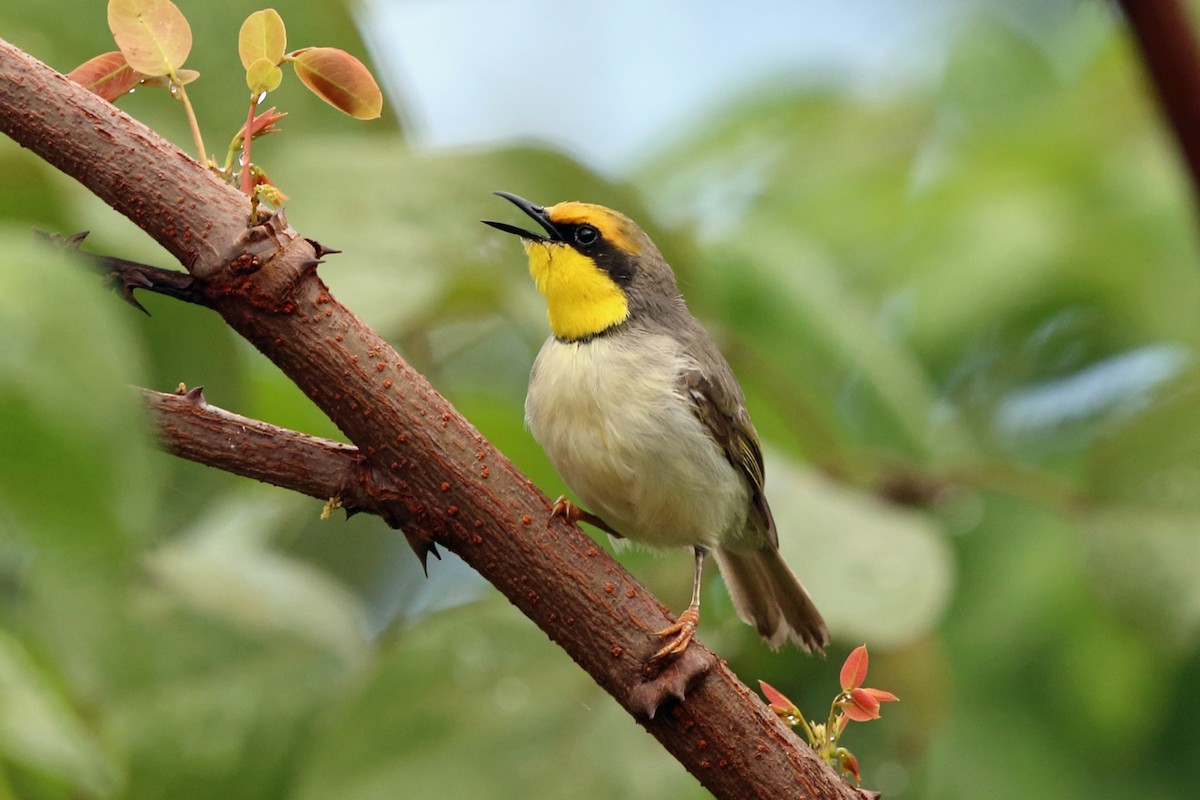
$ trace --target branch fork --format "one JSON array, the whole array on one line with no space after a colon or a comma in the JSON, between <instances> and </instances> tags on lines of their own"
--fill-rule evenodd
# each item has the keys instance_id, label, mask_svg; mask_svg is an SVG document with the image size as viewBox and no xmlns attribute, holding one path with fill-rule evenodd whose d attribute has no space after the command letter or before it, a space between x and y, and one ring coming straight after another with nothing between
<instances>
[{"instance_id":1,"label":"branch fork","mask_svg":"<svg viewBox=\"0 0 1200 800\"><path fill-rule=\"evenodd\" d=\"M859 798L699 641L649 683L641 667L661 643L655 633L670 621L664 606L575 526L550 516L551 502L380 337L333 297L315 269L329 251L292 229L280 212L249 228L248 199L177 148L106 102L0 39L0 130L70 176L138 225L185 266L189 275L105 257L90 257L128 299L138 287L211 308L270 359L336 423L353 446L270 426L213 407L197 392L174 395L142 390L161 441L171 452L320 498L336 497L347 510L373 513L404 532L419 553L445 546L475 568L561 647L718 798Z\"/></svg>"}]
</instances>

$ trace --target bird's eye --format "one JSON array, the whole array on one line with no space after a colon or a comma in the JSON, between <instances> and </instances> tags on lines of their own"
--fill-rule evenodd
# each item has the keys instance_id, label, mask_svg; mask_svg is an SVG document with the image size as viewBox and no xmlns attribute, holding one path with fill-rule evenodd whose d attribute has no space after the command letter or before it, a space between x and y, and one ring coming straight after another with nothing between
<instances>
[{"instance_id":1,"label":"bird's eye","mask_svg":"<svg viewBox=\"0 0 1200 800\"><path fill-rule=\"evenodd\" d=\"M593 227L589 225L581 225L576 230L574 236L576 242L581 245L586 246L593 244L599 237L598 231Z\"/></svg>"}]
</instances>

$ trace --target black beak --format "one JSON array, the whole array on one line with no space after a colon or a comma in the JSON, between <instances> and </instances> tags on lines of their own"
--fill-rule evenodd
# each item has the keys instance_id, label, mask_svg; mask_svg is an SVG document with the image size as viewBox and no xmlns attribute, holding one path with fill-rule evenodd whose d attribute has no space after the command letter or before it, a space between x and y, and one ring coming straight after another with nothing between
<instances>
[{"instance_id":1,"label":"black beak","mask_svg":"<svg viewBox=\"0 0 1200 800\"><path fill-rule=\"evenodd\" d=\"M480 220L485 224L528 240L537 241L563 241L563 237L550 221L545 208L534 204L527 200L514 194L497 190L494 194L510 201L538 223L548 234L544 236L507 223L488 220Z\"/></svg>"}]
</instances>

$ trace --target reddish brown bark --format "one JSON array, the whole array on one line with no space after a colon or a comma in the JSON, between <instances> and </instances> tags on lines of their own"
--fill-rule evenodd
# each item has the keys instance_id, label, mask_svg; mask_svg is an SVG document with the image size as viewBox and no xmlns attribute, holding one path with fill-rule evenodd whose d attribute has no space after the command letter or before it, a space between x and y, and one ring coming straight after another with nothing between
<instances>
[{"instance_id":1,"label":"reddish brown bark","mask_svg":"<svg viewBox=\"0 0 1200 800\"><path fill-rule=\"evenodd\" d=\"M858 797L708 650L696 642L658 683L646 683L641 666L660 644L654 633L668 622L664 607L579 530L560 521L548 523L548 499L373 331L333 298L315 271L320 252L278 216L249 228L247 199L144 126L7 43L0 41L0 130L76 179L152 236L196 277L196 288L227 323L263 352L329 416L354 444L368 478L357 483L361 503L418 542L435 542L452 550L482 574L554 640L715 795L722 798ZM664 686L677 692L694 680L684 703L670 701L650 720L642 713ZM298 436L282 446L287 458L341 456L332 453L300 455L317 444ZM161 414L195 414L156 397ZM259 466L252 476L282 483L284 475ZM241 424L213 417L204 424Z\"/></svg>"},{"instance_id":2,"label":"reddish brown bark","mask_svg":"<svg viewBox=\"0 0 1200 800\"><path fill-rule=\"evenodd\" d=\"M1190 173L1194 199L1200 200L1200 101L1200 57L1190 20L1184 7L1178 0L1120 0L1120 4L1136 41L1152 87Z\"/></svg>"}]
</instances>

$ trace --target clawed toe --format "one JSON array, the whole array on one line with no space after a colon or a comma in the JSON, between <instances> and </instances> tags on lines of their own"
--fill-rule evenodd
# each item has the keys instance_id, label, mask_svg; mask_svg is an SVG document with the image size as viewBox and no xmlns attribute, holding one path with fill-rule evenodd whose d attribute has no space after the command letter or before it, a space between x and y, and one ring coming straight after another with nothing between
<instances>
[{"instance_id":1,"label":"clawed toe","mask_svg":"<svg viewBox=\"0 0 1200 800\"><path fill-rule=\"evenodd\" d=\"M692 640L699 623L699 608L690 606L677 619L674 623L655 634L668 640L647 662L648 666L654 666L679 656L685 651Z\"/></svg>"},{"instance_id":2,"label":"clawed toe","mask_svg":"<svg viewBox=\"0 0 1200 800\"><path fill-rule=\"evenodd\" d=\"M601 530L616 538L624 537L599 517L583 509L569 500L565 495L560 495L555 501L551 508L550 519L561 517L571 524L583 522Z\"/></svg>"}]
</instances>

